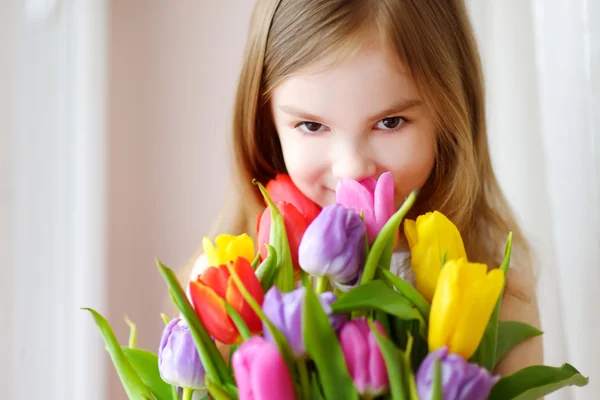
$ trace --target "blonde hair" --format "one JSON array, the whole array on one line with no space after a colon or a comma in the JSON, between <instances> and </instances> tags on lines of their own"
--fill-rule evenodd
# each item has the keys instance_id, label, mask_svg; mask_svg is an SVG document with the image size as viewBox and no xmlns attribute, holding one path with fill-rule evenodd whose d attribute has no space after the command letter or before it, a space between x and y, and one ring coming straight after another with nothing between
<instances>
[{"instance_id":1,"label":"blonde hair","mask_svg":"<svg viewBox=\"0 0 600 400\"><path fill-rule=\"evenodd\" d=\"M412 210L411 217L428 211L440 210L455 223L463 236L469 258L493 266L499 265L508 232L513 231L513 242L521 264L528 265L528 246L502 193L492 168L486 133L483 80L479 57L472 29L463 0L258 0L253 13L234 107L233 136L235 199L222 214L228 217L215 227L219 233L255 233L257 216L264 207L263 199L251 180L256 179L264 184L278 173L285 173L286 169L277 133L270 114L269 97L272 90L285 78L326 56L333 54L344 56L373 40L378 39L397 54L398 60L408 68L435 123L437 134L436 162L430 177L420 193L417 206Z\"/></svg>"}]
</instances>

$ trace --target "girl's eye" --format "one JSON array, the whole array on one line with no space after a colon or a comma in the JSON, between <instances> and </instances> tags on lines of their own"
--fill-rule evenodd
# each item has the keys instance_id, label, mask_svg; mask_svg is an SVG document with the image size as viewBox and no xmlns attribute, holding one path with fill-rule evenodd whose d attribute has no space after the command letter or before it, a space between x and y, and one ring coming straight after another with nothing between
<instances>
[{"instance_id":1,"label":"girl's eye","mask_svg":"<svg viewBox=\"0 0 600 400\"><path fill-rule=\"evenodd\" d=\"M313 122L302 122L297 125L303 131L307 133L315 133L321 131L323 127L323 125L319 123Z\"/></svg>"},{"instance_id":2,"label":"girl's eye","mask_svg":"<svg viewBox=\"0 0 600 400\"><path fill-rule=\"evenodd\" d=\"M389 117L391 118L386 118L379 121L376 126L377 129L386 130L393 130L398 128L405 123L405 119L401 117Z\"/></svg>"}]
</instances>

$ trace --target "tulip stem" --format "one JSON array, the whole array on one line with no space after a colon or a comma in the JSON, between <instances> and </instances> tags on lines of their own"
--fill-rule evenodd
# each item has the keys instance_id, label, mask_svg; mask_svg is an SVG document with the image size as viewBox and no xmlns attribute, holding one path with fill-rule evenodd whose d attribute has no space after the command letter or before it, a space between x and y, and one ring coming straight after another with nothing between
<instances>
[{"instance_id":1,"label":"tulip stem","mask_svg":"<svg viewBox=\"0 0 600 400\"><path fill-rule=\"evenodd\" d=\"M183 388L183 391L182 400L190 400L192 399L193 389L189 388Z\"/></svg>"},{"instance_id":2,"label":"tulip stem","mask_svg":"<svg viewBox=\"0 0 600 400\"><path fill-rule=\"evenodd\" d=\"M317 295L323 293L327 290L329 283L328 278L324 276L322 276L317 278L316 286L315 290Z\"/></svg>"},{"instance_id":3,"label":"tulip stem","mask_svg":"<svg viewBox=\"0 0 600 400\"><path fill-rule=\"evenodd\" d=\"M310 383L306 361L305 359L300 359L297 363L298 370L300 378L303 398L307 400L311 398L310 391L311 388Z\"/></svg>"}]
</instances>

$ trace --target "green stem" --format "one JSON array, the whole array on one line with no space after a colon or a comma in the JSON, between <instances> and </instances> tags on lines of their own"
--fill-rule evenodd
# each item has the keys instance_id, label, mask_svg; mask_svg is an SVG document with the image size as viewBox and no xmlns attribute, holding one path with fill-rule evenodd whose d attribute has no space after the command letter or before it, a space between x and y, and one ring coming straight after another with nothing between
<instances>
[{"instance_id":1,"label":"green stem","mask_svg":"<svg viewBox=\"0 0 600 400\"><path fill-rule=\"evenodd\" d=\"M311 387L309 378L307 365L305 359L297 360L297 365L300 378L303 397L306 400L310 400Z\"/></svg>"},{"instance_id":2,"label":"green stem","mask_svg":"<svg viewBox=\"0 0 600 400\"><path fill-rule=\"evenodd\" d=\"M244 320L240 315L231 305L226 302L224 302L227 311L230 317L244 341L250 338L252 335Z\"/></svg>"},{"instance_id":3,"label":"green stem","mask_svg":"<svg viewBox=\"0 0 600 400\"><path fill-rule=\"evenodd\" d=\"M323 276L317 278L316 286L316 290L315 290L317 295L323 293L328 289L329 281L327 277Z\"/></svg>"},{"instance_id":4,"label":"green stem","mask_svg":"<svg viewBox=\"0 0 600 400\"><path fill-rule=\"evenodd\" d=\"M414 203L417 195L417 191L412 191L400 208L386 223L379 233L370 250L363 272L360 283L362 285L368 283L373 279L382 255L385 252L390 240L394 241L394 236L399 228L402 220Z\"/></svg>"},{"instance_id":5,"label":"green stem","mask_svg":"<svg viewBox=\"0 0 600 400\"><path fill-rule=\"evenodd\" d=\"M189 388L183 388L183 393L182 400L190 400L192 399L193 389Z\"/></svg>"}]
</instances>

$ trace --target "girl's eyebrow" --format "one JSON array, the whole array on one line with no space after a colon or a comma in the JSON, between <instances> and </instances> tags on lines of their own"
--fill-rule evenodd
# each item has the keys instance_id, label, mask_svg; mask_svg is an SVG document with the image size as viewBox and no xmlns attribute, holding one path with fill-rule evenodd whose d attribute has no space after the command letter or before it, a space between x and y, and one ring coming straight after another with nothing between
<instances>
[{"instance_id":1,"label":"girl's eyebrow","mask_svg":"<svg viewBox=\"0 0 600 400\"><path fill-rule=\"evenodd\" d=\"M394 116L409 109L420 107L423 102L419 99L405 99L407 100L402 100L394 104L390 107L368 118L368 122L377 121L386 117ZM324 122L324 118L300 109L290 105L281 105L277 107L287 114L298 118L310 121L316 121Z\"/></svg>"}]
</instances>

